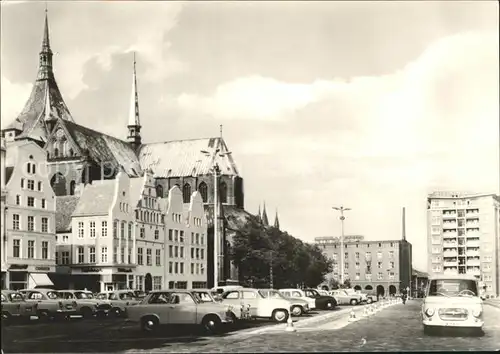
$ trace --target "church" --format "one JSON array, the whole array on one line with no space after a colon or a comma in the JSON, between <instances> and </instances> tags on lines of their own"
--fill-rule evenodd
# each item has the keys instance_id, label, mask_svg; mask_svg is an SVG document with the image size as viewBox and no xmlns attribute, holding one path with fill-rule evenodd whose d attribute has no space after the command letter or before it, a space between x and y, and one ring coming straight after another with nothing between
<instances>
[{"instance_id":1,"label":"church","mask_svg":"<svg viewBox=\"0 0 500 354\"><path fill-rule=\"evenodd\" d=\"M218 184L219 218L225 222L220 223L221 246L225 251L223 257L223 276L221 280L237 279L237 272L231 265L226 253L233 233L244 226L247 221L254 216L244 210L244 184L234 160L222 136L217 137L149 143L142 141L135 57L132 72L132 90L127 128L128 135L121 138L111 136L79 124L74 119L58 87L53 70L53 54L50 44L48 16L46 12L41 50L39 54L38 71L31 93L22 111L12 123L2 129L2 135L7 145L11 142L21 140L33 141L45 150L46 154L50 183L57 197L72 196L80 185L90 184L94 181L114 179L121 170L131 177L142 177L146 171L154 176L157 195L166 198L170 189L176 185L182 191L184 202L189 203L191 195L194 191L199 191L203 200L208 223L208 285L213 284L213 253L210 249L211 242L213 248L214 180L213 167L218 166L219 173Z\"/></svg>"}]
</instances>

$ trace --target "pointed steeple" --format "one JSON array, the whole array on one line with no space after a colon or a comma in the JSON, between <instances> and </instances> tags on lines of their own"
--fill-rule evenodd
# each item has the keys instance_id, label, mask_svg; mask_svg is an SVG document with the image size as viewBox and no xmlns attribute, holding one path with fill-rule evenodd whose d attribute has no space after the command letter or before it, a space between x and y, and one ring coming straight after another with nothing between
<instances>
[{"instance_id":1,"label":"pointed steeple","mask_svg":"<svg viewBox=\"0 0 500 354\"><path fill-rule=\"evenodd\" d=\"M48 19L48 12L46 7L45 12L45 18L43 36L41 50L39 54L39 69L38 73L37 80L41 80L54 79L53 75L52 58L53 54L50 47L50 41Z\"/></svg>"},{"instance_id":2,"label":"pointed steeple","mask_svg":"<svg viewBox=\"0 0 500 354\"><path fill-rule=\"evenodd\" d=\"M260 223L262 222L261 213L261 208L259 203L257 218L258 222Z\"/></svg>"},{"instance_id":3,"label":"pointed steeple","mask_svg":"<svg viewBox=\"0 0 500 354\"><path fill-rule=\"evenodd\" d=\"M275 220L274 223L274 227L278 229L279 231L280 227L278 215L278 212L276 208Z\"/></svg>"},{"instance_id":4,"label":"pointed steeple","mask_svg":"<svg viewBox=\"0 0 500 354\"><path fill-rule=\"evenodd\" d=\"M134 51L133 58L133 64L132 87L132 91L131 96L129 116L128 123L128 135L127 140L132 146L136 150L140 147L141 143L141 136L140 132L141 128L139 113L138 88L137 90L136 64L136 60L135 53Z\"/></svg>"},{"instance_id":5,"label":"pointed steeple","mask_svg":"<svg viewBox=\"0 0 500 354\"><path fill-rule=\"evenodd\" d=\"M262 224L265 226L269 226L269 224L266 210L265 201L264 203L262 215Z\"/></svg>"}]
</instances>

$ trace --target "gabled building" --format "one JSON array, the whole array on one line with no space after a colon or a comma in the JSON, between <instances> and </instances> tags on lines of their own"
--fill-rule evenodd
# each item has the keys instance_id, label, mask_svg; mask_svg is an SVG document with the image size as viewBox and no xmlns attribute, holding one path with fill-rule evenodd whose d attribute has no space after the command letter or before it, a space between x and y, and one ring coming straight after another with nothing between
<instances>
[{"instance_id":1,"label":"gabled building","mask_svg":"<svg viewBox=\"0 0 500 354\"><path fill-rule=\"evenodd\" d=\"M206 223L201 196L197 192L193 192L191 200L187 205L183 203L181 191L175 185L170 191L168 199L157 197L153 174L147 173L142 177L131 178L124 172L120 172L116 179L99 181L86 185L71 216L71 232L67 241L61 240L66 234L58 235L57 257L58 263L58 287L63 288L87 289L97 291L124 289L135 289L148 291L166 288L179 288L206 287L206 272L188 272L194 268L191 264L199 264L195 269L206 268L206 260L190 257L188 250L193 247L203 249L206 236ZM67 205L72 203L68 197L59 197L61 204ZM64 217L60 216L62 228ZM196 251L197 257L200 251Z\"/></svg>"},{"instance_id":2,"label":"gabled building","mask_svg":"<svg viewBox=\"0 0 500 354\"><path fill-rule=\"evenodd\" d=\"M193 192L197 191L202 198L209 223L208 241L212 242L214 233L210 215L213 211L214 195L214 181L212 167L216 164L220 167L219 188L219 200L222 206L219 210L227 215L232 215L239 220L247 220L252 216L244 210L243 179L240 175L233 158L222 136L214 137L152 143L144 143L141 134L142 125L139 108L139 99L135 55L132 76L132 93L130 103L130 114L122 123L127 126L128 132L127 136L122 138L114 137L76 123L61 94L54 75L47 14L46 13L41 50L38 59L38 73L30 96L19 116L1 132L8 144L21 140L31 140L44 149L47 157L49 180L57 196L74 195L76 186L97 181L115 179L122 170L131 178L142 177L147 170L152 173L157 196L167 198L170 190L176 185L181 191L184 203L188 204ZM232 237L225 235L230 221L226 219L221 225L221 242L225 245ZM209 261L207 272L213 273L213 264ZM228 260L223 257L225 265Z\"/></svg>"},{"instance_id":3,"label":"gabled building","mask_svg":"<svg viewBox=\"0 0 500 354\"><path fill-rule=\"evenodd\" d=\"M1 189L10 191L6 196L4 214L1 216L5 227L5 233L1 245L3 254L2 265L2 273L3 283L6 288L15 289L32 288L36 286L44 286L53 285L47 274L55 271L55 197L46 174L46 155L42 148L33 142L20 140L8 145L5 159L1 159L5 164L4 175L2 179L6 183Z\"/></svg>"}]
</instances>

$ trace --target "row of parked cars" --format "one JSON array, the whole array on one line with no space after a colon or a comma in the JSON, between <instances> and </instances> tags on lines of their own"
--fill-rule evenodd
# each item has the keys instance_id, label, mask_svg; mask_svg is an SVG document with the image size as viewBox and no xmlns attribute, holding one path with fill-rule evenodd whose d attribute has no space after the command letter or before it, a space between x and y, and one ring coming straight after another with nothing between
<instances>
[{"instance_id":1,"label":"row of parked cars","mask_svg":"<svg viewBox=\"0 0 500 354\"><path fill-rule=\"evenodd\" d=\"M80 315L85 318L104 317L122 317L139 324L141 329L148 332L153 331L159 326L166 324L180 325L184 324L201 325L210 332L217 331L224 323L233 323L243 320L264 318L279 322L286 322L290 316L301 316L313 310L333 310L337 305L346 304L354 305L372 300L363 294L352 293L345 290L328 292L316 289L265 289L245 288L241 286L229 286L210 289L196 289L188 290L176 289L152 291L148 294L130 290L107 291L95 294L89 291L80 290L28 289L17 291L5 290L1 291L2 318L3 322L18 318L36 316L42 321L68 318L72 315Z\"/></svg>"}]
</instances>

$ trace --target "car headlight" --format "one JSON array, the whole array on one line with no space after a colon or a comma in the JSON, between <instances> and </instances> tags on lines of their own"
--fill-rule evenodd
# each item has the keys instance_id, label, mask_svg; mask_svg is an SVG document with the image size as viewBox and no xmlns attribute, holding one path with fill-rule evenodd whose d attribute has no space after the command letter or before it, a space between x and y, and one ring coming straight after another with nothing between
<instances>
[{"instance_id":1,"label":"car headlight","mask_svg":"<svg viewBox=\"0 0 500 354\"><path fill-rule=\"evenodd\" d=\"M473 316L476 317L480 317L482 314L482 310L480 309L474 309L472 312Z\"/></svg>"},{"instance_id":2,"label":"car headlight","mask_svg":"<svg viewBox=\"0 0 500 354\"><path fill-rule=\"evenodd\" d=\"M425 313L428 317L432 317L434 315L435 311L433 308L427 308L425 311Z\"/></svg>"}]
</instances>

